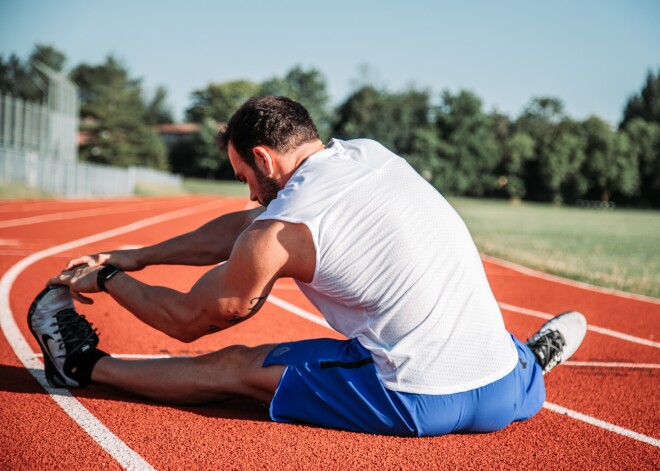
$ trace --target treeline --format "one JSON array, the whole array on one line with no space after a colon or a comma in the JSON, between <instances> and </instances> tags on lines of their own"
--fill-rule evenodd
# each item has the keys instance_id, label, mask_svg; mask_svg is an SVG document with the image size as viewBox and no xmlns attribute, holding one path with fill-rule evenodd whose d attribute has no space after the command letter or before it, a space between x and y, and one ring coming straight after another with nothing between
<instances>
[{"instance_id":1,"label":"treeline","mask_svg":"<svg viewBox=\"0 0 660 471\"><path fill-rule=\"evenodd\" d=\"M643 206L660 206L660 74L650 73L640 93L630 98L618 129L593 115L584 121L575 121L567 115L561 100L551 97L534 97L516 119L497 112L486 113L478 96L467 90L442 93L439 103L434 103L428 90L410 89L400 92L391 92L366 84L360 86L334 110L329 105L325 78L318 70L293 67L283 78L275 78L259 83L244 80L210 84L192 93L192 103L186 113L187 120L203 124L223 122L250 96L272 94L289 96L302 102L310 111L318 125L323 138L335 137L347 139L361 137L376 139L408 160L424 177L445 194L486 197L503 197L560 203L572 203L579 199L615 200L620 204ZM218 168L230 171L226 165L218 164Z\"/></svg>"},{"instance_id":2,"label":"treeline","mask_svg":"<svg viewBox=\"0 0 660 471\"><path fill-rule=\"evenodd\" d=\"M231 177L232 173L225 156L219 155L213 142L217 128L249 97L257 95L286 95L303 103L313 115L323 139L366 137L376 139L405 158L428 180L444 194L487 197L502 197L559 203L572 203L579 199L612 200L625 205L660 207L660 73L649 72L641 91L629 98L616 130L596 115L579 122L568 116L560 99L553 97L534 97L517 118L484 110L481 99L472 91L443 92L436 102L428 90L415 88L394 92L367 83L357 86L344 102L335 107L330 104L325 77L318 70L293 67L282 77L274 77L260 83L247 80L213 83L192 92L190 105L186 111L186 121L199 124L200 133L172 148L168 158L163 158L156 142L135 131L139 124L151 132L151 125L172 118L165 106L165 91L161 88L149 101L142 96L139 80L133 79L117 60L109 56L104 64L95 66L79 65L68 74L81 88L83 127L94 133L94 143L80 152L82 158L99 162L101 156L112 156L122 164L127 159L146 158L146 165L167 166L174 171L194 176ZM47 63L57 51L44 54L48 47L38 46L35 50L41 62ZM6 85L5 62L0 58L2 75L0 84ZM135 150L136 141L151 143L143 149Z\"/></svg>"}]
</instances>

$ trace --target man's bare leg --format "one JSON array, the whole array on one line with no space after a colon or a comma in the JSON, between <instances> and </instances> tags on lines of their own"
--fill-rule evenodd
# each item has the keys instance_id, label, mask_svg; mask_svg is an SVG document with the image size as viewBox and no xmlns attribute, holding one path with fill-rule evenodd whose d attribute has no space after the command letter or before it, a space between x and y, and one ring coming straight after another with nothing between
<instances>
[{"instance_id":1,"label":"man's bare leg","mask_svg":"<svg viewBox=\"0 0 660 471\"><path fill-rule=\"evenodd\" d=\"M262 367L263 360L276 344L255 347L233 346L208 354L196 357L147 360L134 361L105 357L97 362L92 372L92 380L98 383L109 385L158 401L175 404L199 404L238 397L249 397L265 402L270 402L282 376L285 366L277 365Z\"/></svg>"}]
</instances>

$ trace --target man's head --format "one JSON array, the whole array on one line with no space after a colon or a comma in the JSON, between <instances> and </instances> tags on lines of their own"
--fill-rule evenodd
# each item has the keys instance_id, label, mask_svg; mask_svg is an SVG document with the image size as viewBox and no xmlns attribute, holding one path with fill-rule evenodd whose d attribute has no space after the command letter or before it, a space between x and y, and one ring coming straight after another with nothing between
<instances>
[{"instance_id":1,"label":"man's head","mask_svg":"<svg viewBox=\"0 0 660 471\"><path fill-rule=\"evenodd\" d=\"M249 99L230 119L226 128L218 134L217 142L221 150L229 154L230 161L238 179L250 185L250 198L265 206L269 204L283 187L284 181L281 177L286 163L280 158L290 153L295 154L297 149L304 150L312 143L320 142L317 130L307 110L300 104L286 97L265 96ZM289 166L296 162L288 162Z\"/></svg>"},{"instance_id":2,"label":"man's head","mask_svg":"<svg viewBox=\"0 0 660 471\"><path fill-rule=\"evenodd\" d=\"M232 115L225 129L218 134L217 142L222 152L227 152L230 143L244 162L256 170L254 151L254 147L266 145L283 155L305 143L320 139L314 123L306 109L300 104L286 97L263 96L252 98L245 103Z\"/></svg>"}]
</instances>

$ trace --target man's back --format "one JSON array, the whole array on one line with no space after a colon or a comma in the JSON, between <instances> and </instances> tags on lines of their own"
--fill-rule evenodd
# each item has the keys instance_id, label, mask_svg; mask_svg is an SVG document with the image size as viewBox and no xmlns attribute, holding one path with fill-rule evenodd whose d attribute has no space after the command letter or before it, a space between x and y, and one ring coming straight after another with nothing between
<instances>
[{"instance_id":1,"label":"man's back","mask_svg":"<svg viewBox=\"0 0 660 471\"><path fill-rule=\"evenodd\" d=\"M303 223L310 229L316 248L316 272L311 284L298 283L302 290L324 315L331 325L348 337L355 338L372 353L382 380L388 389L425 394L446 394L479 387L502 377L512 370L518 359L487 281L476 249L464 224L442 196L426 182L402 159L371 140L341 141L335 140L329 148L309 157L259 219L275 219Z\"/></svg>"}]
</instances>

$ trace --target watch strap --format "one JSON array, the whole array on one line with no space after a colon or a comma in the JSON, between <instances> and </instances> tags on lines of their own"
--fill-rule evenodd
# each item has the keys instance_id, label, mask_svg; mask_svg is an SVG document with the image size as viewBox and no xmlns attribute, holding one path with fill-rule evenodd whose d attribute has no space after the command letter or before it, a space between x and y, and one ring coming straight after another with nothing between
<instances>
[{"instance_id":1,"label":"watch strap","mask_svg":"<svg viewBox=\"0 0 660 471\"><path fill-rule=\"evenodd\" d=\"M98 271L97 276L97 284L100 289L105 292L108 292L105 283L113 277L119 272L122 271L118 267L109 264L105 266L100 270Z\"/></svg>"}]
</instances>

